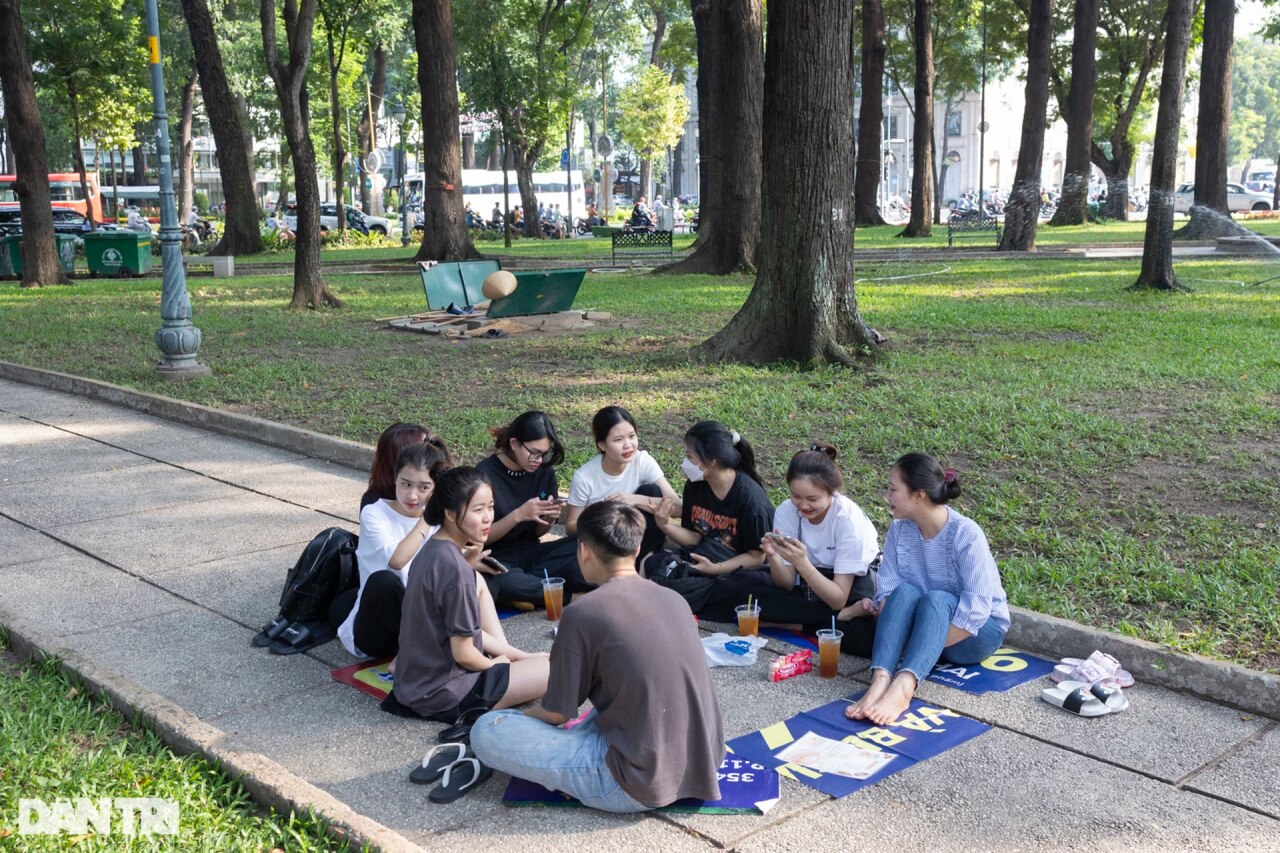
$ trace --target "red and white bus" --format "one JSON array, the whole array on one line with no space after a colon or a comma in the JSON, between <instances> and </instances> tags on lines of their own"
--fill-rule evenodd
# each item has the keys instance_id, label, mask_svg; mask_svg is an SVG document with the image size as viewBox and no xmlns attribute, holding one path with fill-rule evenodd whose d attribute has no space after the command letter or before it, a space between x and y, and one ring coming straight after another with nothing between
<instances>
[{"instance_id":1,"label":"red and white bus","mask_svg":"<svg viewBox=\"0 0 1280 853\"><path fill-rule=\"evenodd\" d=\"M100 222L103 218L102 201L97 177L94 172L87 173L85 182L88 192L87 200L82 190L79 173L52 173L48 175L52 207L71 209ZM17 205L19 201L15 188L16 175L0 175L0 205Z\"/></svg>"}]
</instances>

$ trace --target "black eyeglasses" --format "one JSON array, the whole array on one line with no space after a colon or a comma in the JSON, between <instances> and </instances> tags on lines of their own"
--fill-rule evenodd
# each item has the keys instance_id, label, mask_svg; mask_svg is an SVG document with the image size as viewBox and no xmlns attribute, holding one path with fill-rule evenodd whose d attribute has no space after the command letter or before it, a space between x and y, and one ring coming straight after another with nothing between
<instances>
[{"instance_id":1,"label":"black eyeglasses","mask_svg":"<svg viewBox=\"0 0 1280 853\"><path fill-rule=\"evenodd\" d=\"M528 445L518 439L515 439L528 456L531 462L541 462L551 456L555 446L544 451L539 451L531 449Z\"/></svg>"}]
</instances>

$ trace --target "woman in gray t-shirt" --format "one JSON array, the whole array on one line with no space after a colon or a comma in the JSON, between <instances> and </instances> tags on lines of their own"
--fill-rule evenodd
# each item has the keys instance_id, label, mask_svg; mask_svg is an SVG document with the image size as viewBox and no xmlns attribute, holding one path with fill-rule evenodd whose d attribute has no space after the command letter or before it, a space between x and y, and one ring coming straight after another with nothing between
<instances>
[{"instance_id":1,"label":"woman in gray t-shirt","mask_svg":"<svg viewBox=\"0 0 1280 853\"><path fill-rule=\"evenodd\" d=\"M464 467L442 473L426 507L425 520L441 528L420 550L413 562L404 598L394 690L383 709L398 713L407 708L413 715L453 723L464 713L475 709L506 708L535 699L545 694L548 676L548 655L523 652L481 627L476 573L463 554L486 540L494 515L492 490L480 470Z\"/></svg>"}]
</instances>

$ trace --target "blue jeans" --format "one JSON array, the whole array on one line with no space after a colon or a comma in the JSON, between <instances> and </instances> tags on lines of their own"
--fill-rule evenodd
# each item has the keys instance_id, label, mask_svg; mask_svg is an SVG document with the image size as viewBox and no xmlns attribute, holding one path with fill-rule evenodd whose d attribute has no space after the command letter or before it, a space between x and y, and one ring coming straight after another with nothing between
<instances>
[{"instance_id":1,"label":"blue jeans","mask_svg":"<svg viewBox=\"0 0 1280 853\"><path fill-rule=\"evenodd\" d=\"M486 713L474 725L471 731L471 745L479 760L485 765L515 777L535 782L549 789L566 793L591 808L614 813L633 813L647 811L651 808L634 800L619 785L604 762L608 745L596 726L594 712L571 729L555 727L513 709Z\"/></svg>"},{"instance_id":2,"label":"blue jeans","mask_svg":"<svg viewBox=\"0 0 1280 853\"><path fill-rule=\"evenodd\" d=\"M918 682L923 681L941 657L955 664L977 663L993 654L1003 642L1006 631L990 618L976 634L949 647L944 647L951 622L958 604L957 597L944 591L923 592L912 584L904 583L894 589L885 600L878 618L870 668L882 670L891 675L904 671L912 673Z\"/></svg>"}]
</instances>

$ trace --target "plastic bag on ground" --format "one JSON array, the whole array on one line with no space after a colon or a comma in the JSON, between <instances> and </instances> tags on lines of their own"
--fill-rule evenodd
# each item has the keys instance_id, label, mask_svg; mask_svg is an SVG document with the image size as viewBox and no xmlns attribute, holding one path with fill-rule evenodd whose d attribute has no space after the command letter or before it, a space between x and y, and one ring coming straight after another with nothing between
<instances>
[{"instance_id":1,"label":"plastic bag on ground","mask_svg":"<svg viewBox=\"0 0 1280 853\"><path fill-rule=\"evenodd\" d=\"M757 658L757 650L765 645L768 640L760 637L747 637L731 636L722 632L701 638L705 655L709 666L748 666L754 664Z\"/></svg>"}]
</instances>

